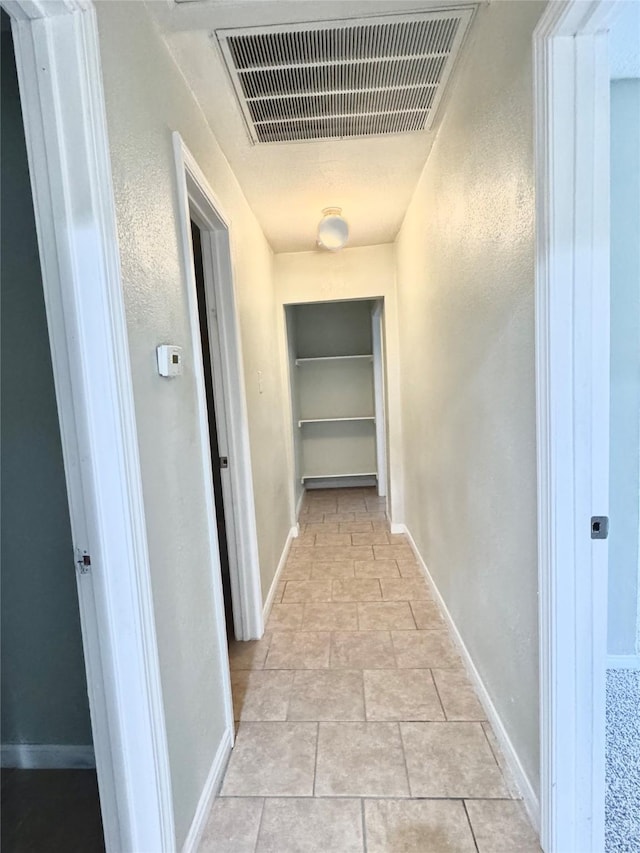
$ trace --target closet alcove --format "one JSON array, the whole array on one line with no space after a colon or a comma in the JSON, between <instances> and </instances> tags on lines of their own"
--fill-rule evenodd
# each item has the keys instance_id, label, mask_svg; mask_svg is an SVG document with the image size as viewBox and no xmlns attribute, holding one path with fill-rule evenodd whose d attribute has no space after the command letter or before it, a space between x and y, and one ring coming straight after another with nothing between
<instances>
[{"instance_id":1,"label":"closet alcove","mask_svg":"<svg viewBox=\"0 0 640 853\"><path fill-rule=\"evenodd\" d=\"M296 472L298 483L306 488L349 487L363 485L380 487L380 472L384 467L384 422L381 317L381 300L352 300L288 305L286 311Z\"/></svg>"}]
</instances>

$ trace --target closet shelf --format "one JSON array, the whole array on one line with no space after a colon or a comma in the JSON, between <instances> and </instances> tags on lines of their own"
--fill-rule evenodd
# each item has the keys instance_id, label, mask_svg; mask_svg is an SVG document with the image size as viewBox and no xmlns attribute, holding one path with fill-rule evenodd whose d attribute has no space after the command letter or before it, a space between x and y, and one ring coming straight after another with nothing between
<instances>
[{"instance_id":1,"label":"closet shelf","mask_svg":"<svg viewBox=\"0 0 640 853\"><path fill-rule=\"evenodd\" d=\"M359 472L345 473L317 474L302 475L301 480L302 485L306 480L323 479L338 479L358 477L377 477L377 472L375 471L364 472L358 471Z\"/></svg>"},{"instance_id":2,"label":"closet shelf","mask_svg":"<svg viewBox=\"0 0 640 853\"><path fill-rule=\"evenodd\" d=\"M373 354L364 354L362 355L329 356L296 358L296 366L299 366L310 363L343 361L354 360L366 360L373 361Z\"/></svg>"},{"instance_id":3,"label":"closet shelf","mask_svg":"<svg viewBox=\"0 0 640 853\"><path fill-rule=\"evenodd\" d=\"M345 422L364 421L375 422L375 416L354 416L350 417L336 417L326 418L304 419L300 419L297 426L301 427L305 424L316 423L330 423Z\"/></svg>"}]
</instances>

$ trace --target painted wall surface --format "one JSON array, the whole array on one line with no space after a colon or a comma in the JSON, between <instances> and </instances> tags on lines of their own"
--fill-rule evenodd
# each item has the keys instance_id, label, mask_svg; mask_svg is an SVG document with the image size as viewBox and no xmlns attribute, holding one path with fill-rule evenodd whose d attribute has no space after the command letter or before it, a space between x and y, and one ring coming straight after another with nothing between
<instances>
[{"instance_id":1,"label":"painted wall surface","mask_svg":"<svg viewBox=\"0 0 640 853\"><path fill-rule=\"evenodd\" d=\"M640 79L613 81L611 87L611 364L610 483L609 593L608 652L615 655L635 654L638 650L638 597L640 489Z\"/></svg>"},{"instance_id":2,"label":"painted wall surface","mask_svg":"<svg viewBox=\"0 0 640 853\"><path fill-rule=\"evenodd\" d=\"M545 3L495 3L480 9L439 132L398 238L398 306L405 490L405 519L484 682L534 790L538 791L538 684L535 403L534 362L534 225L532 33Z\"/></svg>"},{"instance_id":3,"label":"painted wall surface","mask_svg":"<svg viewBox=\"0 0 640 853\"><path fill-rule=\"evenodd\" d=\"M92 742L68 504L25 141L11 35L3 31L1 47L1 113L0 168L2 179L0 249L1 311L1 552L1 644L2 700L1 728L3 744L88 745Z\"/></svg>"},{"instance_id":4,"label":"painted wall surface","mask_svg":"<svg viewBox=\"0 0 640 853\"><path fill-rule=\"evenodd\" d=\"M274 255L274 272L277 296L280 305L320 301L384 298L388 417L387 428L388 457L391 475L389 489L389 505L392 518L396 522L403 518L402 499L401 431L399 385L399 349L396 286L395 249L392 243L344 250L334 253L318 251L306 253L287 253ZM284 311L280 308L278 333L283 360L287 358L284 322ZM291 409L287 404L287 419ZM288 436L292 430L288 425ZM293 459L293 448L289 456Z\"/></svg>"},{"instance_id":5,"label":"painted wall surface","mask_svg":"<svg viewBox=\"0 0 640 853\"><path fill-rule=\"evenodd\" d=\"M172 132L178 130L200 166L231 223L232 250L246 380L263 594L268 591L290 527L290 477L286 447L280 352L273 333L276 311L272 281L272 254L219 147L173 59L153 25L144 3L97 2L99 31L140 450L155 611L174 800L177 848L182 846L223 731L221 675L215 668L218 652L212 606L212 572L219 570L208 550L201 449L198 436L194 366L189 362L191 349L186 284L179 243ZM162 342L182 345L185 357L184 376L168 382L157 375L154 348ZM257 372L262 371L263 393L259 393Z\"/></svg>"}]
</instances>

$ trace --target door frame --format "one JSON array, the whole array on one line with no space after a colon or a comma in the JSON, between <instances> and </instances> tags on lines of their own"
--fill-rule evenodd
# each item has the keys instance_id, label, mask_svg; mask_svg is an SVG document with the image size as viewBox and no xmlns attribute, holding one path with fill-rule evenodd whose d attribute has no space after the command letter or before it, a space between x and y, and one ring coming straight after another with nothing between
<instances>
[{"instance_id":1,"label":"door frame","mask_svg":"<svg viewBox=\"0 0 640 853\"><path fill-rule=\"evenodd\" d=\"M605 694L608 542L590 539L591 516L608 515L609 383L609 92L608 31L618 0L574 0L549 3L534 34L535 150L537 223L536 248L536 335L538 498L541 809L541 844L546 853L604 850L605 754Z\"/></svg>"},{"instance_id":2,"label":"door frame","mask_svg":"<svg viewBox=\"0 0 640 853\"><path fill-rule=\"evenodd\" d=\"M235 637L239 640L259 639L263 634L264 627L258 545L242 349L235 294L231 244L232 225L193 156L178 132L173 132L173 141L176 170L180 240L188 289L190 317L198 393L198 416L206 484L206 495L212 564L220 568L211 469L212 462L209 445L209 431L203 371L196 366L202 365L190 221L193 215L201 230L204 274L210 340L216 344L212 348L212 369L221 454L229 457L229 466L222 476L229 549L229 562ZM224 602L216 581L216 611L223 617L219 623L224 634ZM225 635L221 646L226 649Z\"/></svg>"},{"instance_id":3,"label":"door frame","mask_svg":"<svg viewBox=\"0 0 640 853\"><path fill-rule=\"evenodd\" d=\"M76 572L91 719L106 851L172 850L175 846L172 792L153 607L150 568L121 272L95 9L89 0L0 0L11 19L31 182L75 556L81 563L85 554L90 560L87 573Z\"/></svg>"},{"instance_id":4,"label":"door frame","mask_svg":"<svg viewBox=\"0 0 640 853\"><path fill-rule=\"evenodd\" d=\"M387 498L387 428L386 405L385 374L384 323L384 297L376 301L372 314L372 342L374 382L376 446L377 470L377 488L378 496Z\"/></svg>"}]
</instances>

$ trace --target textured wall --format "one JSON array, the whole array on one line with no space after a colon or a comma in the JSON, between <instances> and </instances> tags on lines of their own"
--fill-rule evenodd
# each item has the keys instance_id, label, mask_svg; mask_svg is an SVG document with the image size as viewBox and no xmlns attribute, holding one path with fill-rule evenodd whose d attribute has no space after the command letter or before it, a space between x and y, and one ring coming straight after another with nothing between
<instances>
[{"instance_id":1,"label":"textured wall","mask_svg":"<svg viewBox=\"0 0 640 853\"><path fill-rule=\"evenodd\" d=\"M232 250L245 367L263 594L267 594L290 527L289 487L279 352L273 332L276 311L271 276L272 254L202 114L151 21L144 3L98 2L98 18L124 288L150 552L152 583L172 778L178 849L184 841L222 733L221 673L216 670L217 650L213 619L211 574L215 569L208 548L201 449L199 445L194 372L190 359L190 337L185 280L176 221L176 183L171 133L179 130L231 221ZM170 383L156 375L155 346L164 341L184 346L185 374ZM263 374L263 394L258 391L257 371Z\"/></svg>"},{"instance_id":2,"label":"textured wall","mask_svg":"<svg viewBox=\"0 0 640 853\"><path fill-rule=\"evenodd\" d=\"M640 79L613 81L611 88L611 422L610 445L610 501L611 529L609 541L609 599L608 652L615 655L633 654L639 651L638 618L640 430Z\"/></svg>"},{"instance_id":3,"label":"textured wall","mask_svg":"<svg viewBox=\"0 0 640 853\"><path fill-rule=\"evenodd\" d=\"M2 743L88 745L92 743L68 505L28 166L11 35L3 31L1 49L1 172L2 176L0 257L1 301L1 468L2 472L1 559Z\"/></svg>"},{"instance_id":4,"label":"textured wall","mask_svg":"<svg viewBox=\"0 0 640 853\"><path fill-rule=\"evenodd\" d=\"M480 9L437 138L397 240L402 409L405 481L405 519L451 613L502 720L534 789L538 790L538 689L534 328L534 216L531 33L545 5L541 2L495 3Z\"/></svg>"},{"instance_id":5,"label":"textured wall","mask_svg":"<svg viewBox=\"0 0 640 853\"><path fill-rule=\"evenodd\" d=\"M398 324L396 298L395 250L391 243L343 250L335 253L321 251L277 254L274 258L274 272L278 299L281 306L294 303L384 297L386 365L386 386L388 409L387 440L390 475L388 494L393 521L402 519L402 489L401 432L399 390ZM283 362L287 359L282 306L278 331ZM289 407L286 413L288 425L291 417Z\"/></svg>"}]
</instances>

